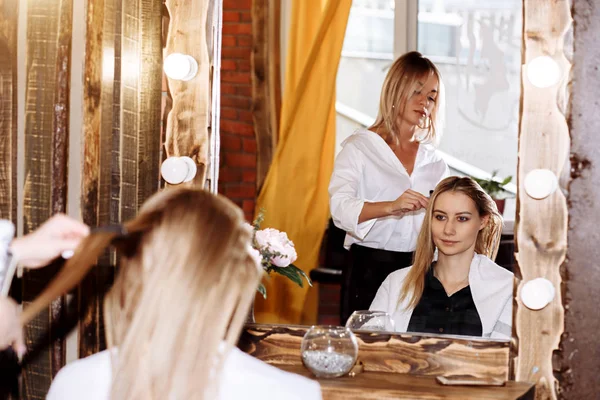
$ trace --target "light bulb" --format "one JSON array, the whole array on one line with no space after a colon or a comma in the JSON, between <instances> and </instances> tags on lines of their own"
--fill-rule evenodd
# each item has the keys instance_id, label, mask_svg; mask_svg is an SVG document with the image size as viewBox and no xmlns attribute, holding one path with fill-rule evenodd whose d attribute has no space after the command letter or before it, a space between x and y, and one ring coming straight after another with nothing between
<instances>
[{"instance_id":1,"label":"light bulb","mask_svg":"<svg viewBox=\"0 0 600 400\"><path fill-rule=\"evenodd\" d=\"M161 175L166 182L173 185L191 181L195 177L197 170L195 162L189 157L169 157L161 164Z\"/></svg>"},{"instance_id":2,"label":"light bulb","mask_svg":"<svg viewBox=\"0 0 600 400\"><path fill-rule=\"evenodd\" d=\"M521 300L526 307L533 310L539 310L545 307L554 299L556 291L552 283L548 280L544 278L536 278L525 283L521 289L520 294Z\"/></svg>"},{"instance_id":3,"label":"light bulb","mask_svg":"<svg viewBox=\"0 0 600 400\"><path fill-rule=\"evenodd\" d=\"M526 174L524 186L527 195L534 199L543 199L549 196L557 190L558 186L558 180L555 174L551 171L547 169L535 169Z\"/></svg>"},{"instance_id":4,"label":"light bulb","mask_svg":"<svg viewBox=\"0 0 600 400\"><path fill-rule=\"evenodd\" d=\"M560 69L557 63L549 56L539 56L530 61L527 65L527 76L531 84L539 88L546 88L554 85L558 82L560 75Z\"/></svg>"},{"instance_id":5,"label":"light bulb","mask_svg":"<svg viewBox=\"0 0 600 400\"><path fill-rule=\"evenodd\" d=\"M172 53L165 58L163 65L164 73L170 78L175 80L188 81L196 76L198 69L198 63L194 58L188 55L180 53Z\"/></svg>"}]
</instances>

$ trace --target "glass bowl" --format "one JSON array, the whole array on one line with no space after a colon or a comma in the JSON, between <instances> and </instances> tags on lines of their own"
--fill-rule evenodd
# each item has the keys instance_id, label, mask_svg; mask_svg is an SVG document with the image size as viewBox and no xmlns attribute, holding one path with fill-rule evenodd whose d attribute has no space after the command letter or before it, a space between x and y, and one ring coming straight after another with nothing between
<instances>
[{"instance_id":1,"label":"glass bowl","mask_svg":"<svg viewBox=\"0 0 600 400\"><path fill-rule=\"evenodd\" d=\"M323 378L332 378L341 376L349 372L352 368L356 361L358 353L358 342L351 330L345 327L337 326L312 326L307 332L302 340L301 349L301 353L304 364L316 377Z\"/></svg>"},{"instance_id":2,"label":"glass bowl","mask_svg":"<svg viewBox=\"0 0 600 400\"><path fill-rule=\"evenodd\" d=\"M387 312L366 310L358 310L353 312L347 321L345 326L351 330L380 331L393 332L395 329L393 320Z\"/></svg>"}]
</instances>

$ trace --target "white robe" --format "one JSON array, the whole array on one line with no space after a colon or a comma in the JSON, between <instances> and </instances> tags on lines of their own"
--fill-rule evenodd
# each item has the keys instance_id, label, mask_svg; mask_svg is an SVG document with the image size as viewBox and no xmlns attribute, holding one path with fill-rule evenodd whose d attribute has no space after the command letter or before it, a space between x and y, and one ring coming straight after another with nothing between
<instances>
[{"instance_id":1,"label":"white robe","mask_svg":"<svg viewBox=\"0 0 600 400\"><path fill-rule=\"evenodd\" d=\"M482 324L483 337L510 339L512 335L512 313L514 277L512 273L498 265L483 255L475 254L470 267L469 278L469 283L474 302ZM413 310L407 307L408 302L406 298L402 304L398 304L401 288L410 268L404 268L389 275L380 287L371 305L370 310L384 311L389 313L395 324L395 330L399 332L405 332L409 324Z\"/></svg>"}]
</instances>

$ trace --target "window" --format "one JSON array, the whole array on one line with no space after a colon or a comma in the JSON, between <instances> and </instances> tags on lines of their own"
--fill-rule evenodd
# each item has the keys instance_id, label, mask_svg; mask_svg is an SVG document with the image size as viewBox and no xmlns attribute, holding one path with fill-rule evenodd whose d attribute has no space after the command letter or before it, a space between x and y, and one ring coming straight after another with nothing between
<instances>
[{"instance_id":1,"label":"window","mask_svg":"<svg viewBox=\"0 0 600 400\"><path fill-rule=\"evenodd\" d=\"M520 91L521 37L522 21L521 0L413 0L419 11L412 14L406 4L412 0L354 0L351 10L337 80L337 143L339 152L341 142L358 127L370 125L377 115L380 91L387 69L394 58L394 49L402 48L397 41L405 40L403 52L410 50L410 37L416 37L416 48L435 63L440 70L445 86L446 108L446 128L439 148L456 174L487 178L496 170L500 178L510 175L514 177L517 169L518 123ZM504 218L514 219L514 201L508 203ZM399 32L401 27L409 27L409 32ZM514 183L508 187L513 193L516 189Z\"/></svg>"}]
</instances>

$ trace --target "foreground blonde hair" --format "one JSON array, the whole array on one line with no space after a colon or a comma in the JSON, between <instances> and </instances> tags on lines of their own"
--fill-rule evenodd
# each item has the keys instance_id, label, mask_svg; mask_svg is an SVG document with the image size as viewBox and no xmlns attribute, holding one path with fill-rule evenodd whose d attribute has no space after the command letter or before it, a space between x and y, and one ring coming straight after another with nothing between
<instances>
[{"instance_id":1,"label":"foreground blonde hair","mask_svg":"<svg viewBox=\"0 0 600 400\"><path fill-rule=\"evenodd\" d=\"M414 139L424 143L438 143L441 137L441 128L443 124L444 96L442 79L438 69L430 60L418 52L412 51L401 56L392 64L384 80L380 97L380 104L377 118L369 129L379 133L388 144L397 144L399 139L396 135L400 128L398 117L404 113L406 105L409 99L418 88L419 79L429 79L436 76L438 83L438 91L433 109L425 126L419 127L420 131ZM380 131L383 126L383 132Z\"/></svg>"},{"instance_id":2,"label":"foreground blonde hair","mask_svg":"<svg viewBox=\"0 0 600 400\"><path fill-rule=\"evenodd\" d=\"M251 255L251 228L245 224L241 210L228 200L204 191L176 187L155 195L146 202L137 218L125 224L126 237L121 237L118 231L93 234L86 238L72 258L43 295L41 305L75 286L109 243L114 242L121 254L120 271L104 303L107 342L109 347L118 347L118 355L113 361L113 379L111 399L216 399L220 373L225 357L238 338L262 273L259 264Z\"/></svg>"},{"instance_id":3,"label":"foreground blonde hair","mask_svg":"<svg viewBox=\"0 0 600 400\"><path fill-rule=\"evenodd\" d=\"M478 234L475 245L475 252L486 256L492 260L496 257L501 237L503 220L498 211L496 204L492 199L473 179L466 177L448 177L439 183L430 197L429 203L425 213L424 221L419 234L413 264L404 281L399 299L398 305L408 299L408 308L414 308L419 302L423 293L425 282L425 277L432 265L435 249L431 229L431 223L433 216L433 211L436 200L439 195L446 192L459 192L468 196L474 203L480 217L488 216L488 223Z\"/></svg>"}]
</instances>

